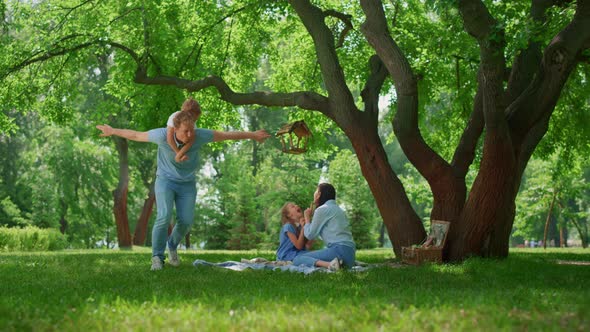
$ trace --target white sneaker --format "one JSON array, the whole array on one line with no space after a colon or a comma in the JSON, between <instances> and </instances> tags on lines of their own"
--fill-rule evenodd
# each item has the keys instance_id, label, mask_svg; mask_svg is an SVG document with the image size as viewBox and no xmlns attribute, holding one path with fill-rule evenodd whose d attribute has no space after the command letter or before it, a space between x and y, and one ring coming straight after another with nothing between
<instances>
[{"instance_id":1,"label":"white sneaker","mask_svg":"<svg viewBox=\"0 0 590 332\"><path fill-rule=\"evenodd\" d=\"M169 260L169 264L172 266L177 267L181 264L180 263L177 250L175 249L168 248L169 250L168 256Z\"/></svg>"},{"instance_id":2,"label":"white sneaker","mask_svg":"<svg viewBox=\"0 0 590 332\"><path fill-rule=\"evenodd\" d=\"M330 262L328 270L333 271L337 271L341 269L341 263L337 256Z\"/></svg>"},{"instance_id":3,"label":"white sneaker","mask_svg":"<svg viewBox=\"0 0 590 332\"><path fill-rule=\"evenodd\" d=\"M161 259L157 256L153 256L152 258L152 262L151 269L152 271L161 270L163 267L163 263Z\"/></svg>"}]
</instances>

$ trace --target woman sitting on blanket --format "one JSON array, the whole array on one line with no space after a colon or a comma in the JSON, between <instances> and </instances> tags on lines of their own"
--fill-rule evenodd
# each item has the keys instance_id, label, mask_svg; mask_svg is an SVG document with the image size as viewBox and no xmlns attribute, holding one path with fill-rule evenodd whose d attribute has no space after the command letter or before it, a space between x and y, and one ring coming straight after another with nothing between
<instances>
[{"instance_id":1,"label":"woman sitting on blanket","mask_svg":"<svg viewBox=\"0 0 590 332\"><path fill-rule=\"evenodd\" d=\"M293 261L293 265L304 265L312 267L318 266L327 268L332 271L339 270L343 264L348 267L353 267L355 260L355 244L353 240L349 222L344 212L335 202L336 194L335 189L331 184L325 183L320 183L314 194L314 201L316 208L312 219L312 210L308 208L304 213L304 223L303 232L306 239L312 240L319 236L323 239L326 248L301 254L296 256Z\"/></svg>"},{"instance_id":2,"label":"woman sitting on blanket","mask_svg":"<svg viewBox=\"0 0 590 332\"><path fill-rule=\"evenodd\" d=\"M286 202L281 210L281 217L282 227L280 233L280 240L279 247L276 254L277 256L277 261L291 261L298 255L306 252L306 240L303 234L303 230L299 228L299 224L303 225L303 214L301 208L293 202Z\"/></svg>"}]
</instances>

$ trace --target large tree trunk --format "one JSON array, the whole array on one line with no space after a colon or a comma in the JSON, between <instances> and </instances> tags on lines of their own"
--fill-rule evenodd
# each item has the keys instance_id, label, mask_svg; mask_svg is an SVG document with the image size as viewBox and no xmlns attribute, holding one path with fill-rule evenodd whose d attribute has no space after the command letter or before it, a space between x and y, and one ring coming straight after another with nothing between
<instances>
[{"instance_id":1,"label":"large tree trunk","mask_svg":"<svg viewBox=\"0 0 590 332\"><path fill-rule=\"evenodd\" d=\"M145 245L147 233L149 219L152 213L155 200L154 184L153 181L149 187L149 191L148 196L145 200L141 213L140 217L138 219L134 234L133 240L133 244L141 246Z\"/></svg>"},{"instance_id":2,"label":"large tree trunk","mask_svg":"<svg viewBox=\"0 0 590 332\"><path fill-rule=\"evenodd\" d=\"M506 257L508 251L508 243L492 243L490 239L494 230L499 230L511 229L515 209L513 191L516 179L515 175L514 159L512 155L512 147L505 135L499 135L489 130L486 136L486 142L484 148L484 155L480 169L461 215L457 221L451 226L447 241L448 259L452 261L461 260L470 255ZM495 236L496 241L508 241L510 236Z\"/></svg>"},{"instance_id":3,"label":"large tree trunk","mask_svg":"<svg viewBox=\"0 0 590 332\"><path fill-rule=\"evenodd\" d=\"M126 139L114 137L115 146L116 146L119 157L119 182L117 188L113 191L114 205L113 209L117 230L118 244L120 248L130 248L132 244L127 212L127 203L129 176L128 153L128 143Z\"/></svg>"},{"instance_id":4,"label":"large tree trunk","mask_svg":"<svg viewBox=\"0 0 590 332\"><path fill-rule=\"evenodd\" d=\"M359 160L362 172L373 194L397 257L401 257L401 247L420 243L427 237L421 221L413 209L408 199L402 184L392 170L379 137L376 132L368 130L361 135L350 137L355 151Z\"/></svg>"}]
</instances>

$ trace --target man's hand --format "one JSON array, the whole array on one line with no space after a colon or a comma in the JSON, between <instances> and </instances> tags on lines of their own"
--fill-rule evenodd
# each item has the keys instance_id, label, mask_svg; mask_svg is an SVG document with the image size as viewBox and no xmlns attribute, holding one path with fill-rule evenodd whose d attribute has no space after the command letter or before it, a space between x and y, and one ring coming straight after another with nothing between
<instances>
[{"instance_id":1,"label":"man's hand","mask_svg":"<svg viewBox=\"0 0 590 332\"><path fill-rule=\"evenodd\" d=\"M259 143L263 143L266 139L270 137L271 135L266 132L266 130L262 129L254 132L253 131L254 137L253 139L257 141Z\"/></svg>"},{"instance_id":2,"label":"man's hand","mask_svg":"<svg viewBox=\"0 0 590 332\"><path fill-rule=\"evenodd\" d=\"M113 135L113 128L110 126L105 124L103 125L98 125L95 127L103 132L98 136L103 137L107 137Z\"/></svg>"}]
</instances>

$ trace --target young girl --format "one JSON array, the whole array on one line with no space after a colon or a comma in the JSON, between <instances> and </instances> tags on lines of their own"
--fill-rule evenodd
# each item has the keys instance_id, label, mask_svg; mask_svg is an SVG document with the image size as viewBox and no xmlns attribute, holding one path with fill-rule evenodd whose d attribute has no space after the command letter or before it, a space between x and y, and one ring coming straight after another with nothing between
<instances>
[{"instance_id":1,"label":"young girl","mask_svg":"<svg viewBox=\"0 0 590 332\"><path fill-rule=\"evenodd\" d=\"M176 154L175 161L180 162L188 160L188 156L186 156L186 152L190 149L193 144L195 140L195 136L189 137L189 138L179 150L179 148L174 136L175 130L174 119L178 113L183 112L188 112L196 123L201 114L200 104L195 100L191 97L184 102L182 106L181 111L174 112L168 119L167 124L167 137L166 135L167 142Z\"/></svg>"},{"instance_id":2,"label":"young girl","mask_svg":"<svg viewBox=\"0 0 590 332\"><path fill-rule=\"evenodd\" d=\"M302 220L303 216L301 208L292 202L286 202L281 210L281 217L282 227L280 233L280 243L276 254L278 261L291 261L298 255L306 252L305 246L306 242L302 229L298 231L297 224Z\"/></svg>"}]
</instances>

